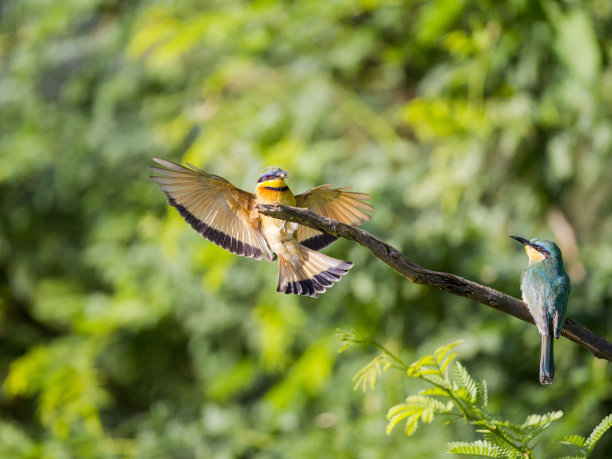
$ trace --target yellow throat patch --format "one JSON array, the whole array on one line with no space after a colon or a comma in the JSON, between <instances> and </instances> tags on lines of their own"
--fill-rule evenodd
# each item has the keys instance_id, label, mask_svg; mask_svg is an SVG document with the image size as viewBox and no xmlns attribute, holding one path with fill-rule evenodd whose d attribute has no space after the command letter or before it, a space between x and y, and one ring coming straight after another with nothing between
<instances>
[{"instance_id":1,"label":"yellow throat patch","mask_svg":"<svg viewBox=\"0 0 612 459\"><path fill-rule=\"evenodd\" d=\"M269 203L278 202L286 205L295 206L296 204L294 196L283 179L273 179L258 184L256 191L256 195L261 202Z\"/></svg>"},{"instance_id":2,"label":"yellow throat patch","mask_svg":"<svg viewBox=\"0 0 612 459\"><path fill-rule=\"evenodd\" d=\"M541 260L545 259L545 256L532 247L526 244L525 248L527 255L528 255L530 264Z\"/></svg>"},{"instance_id":3,"label":"yellow throat patch","mask_svg":"<svg viewBox=\"0 0 612 459\"><path fill-rule=\"evenodd\" d=\"M284 180L285 179L273 179L260 183L259 186L262 187L266 187L281 188L287 186Z\"/></svg>"}]
</instances>

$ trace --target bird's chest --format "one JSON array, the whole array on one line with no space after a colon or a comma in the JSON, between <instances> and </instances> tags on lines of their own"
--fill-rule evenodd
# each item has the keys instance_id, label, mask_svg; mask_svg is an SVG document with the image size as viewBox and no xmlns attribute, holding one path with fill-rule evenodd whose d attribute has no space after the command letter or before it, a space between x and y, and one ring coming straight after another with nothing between
<instances>
[{"instance_id":1,"label":"bird's chest","mask_svg":"<svg viewBox=\"0 0 612 459\"><path fill-rule=\"evenodd\" d=\"M559 280L559 274L556 270L554 265L544 262L540 262L529 266L524 272L522 277L521 288L523 295L523 300L527 303L530 308L534 307L551 314L556 306L556 301L561 291L561 286Z\"/></svg>"},{"instance_id":2,"label":"bird's chest","mask_svg":"<svg viewBox=\"0 0 612 459\"><path fill-rule=\"evenodd\" d=\"M266 239L272 248L276 244L286 242L295 238L295 234L298 225L294 223L261 215L262 230ZM256 195L258 202L263 203L278 203L290 206L296 206L296 201L294 196L283 181L270 181L257 188Z\"/></svg>"}]
</instances>

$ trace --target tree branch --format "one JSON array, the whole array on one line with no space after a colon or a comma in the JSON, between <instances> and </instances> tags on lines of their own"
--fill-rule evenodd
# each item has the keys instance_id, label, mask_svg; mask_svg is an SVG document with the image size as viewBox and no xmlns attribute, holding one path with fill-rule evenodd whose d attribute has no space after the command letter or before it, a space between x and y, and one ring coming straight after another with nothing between
<instances>
[{"instance_id":1,"label":"tree branch","mask_svg":"<svg viewBox=\"0 0 612 459\"><path fill-rule=\"evenodd\" d=\"M298 223L324 232L336 237L342 237L356 242L367 248L376 256L400 274L412 282L437 287L455 295L469 298L533 324L534 322L525 303L513 297L488 287L449 273L437 272L421 267L404 256L396 249L367 232L363 230L322 216L301 208L286 206L279 204L259 204L256 210L265 215ZM612 344L577 322L568 318L562 331L562 335L590 351L595 357L612 361Z\"/></svg>"}]
</instances>

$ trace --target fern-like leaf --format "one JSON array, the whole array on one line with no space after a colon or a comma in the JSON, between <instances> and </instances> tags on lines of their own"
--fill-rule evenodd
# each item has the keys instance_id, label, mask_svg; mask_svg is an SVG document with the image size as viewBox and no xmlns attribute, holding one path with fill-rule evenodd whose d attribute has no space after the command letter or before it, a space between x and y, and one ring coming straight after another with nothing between
<instances>
[{"instance_id":1,"label":"fern-like leaf","mask_svg":"<svg viewBox=\"0 0 612 459\"><path fill-rule=\"evenodd\" d=\"M406 427L406 435L409 436L415 431L418 423L418 416L415 416L411 410L406 409L404 404L399 404L390 408L387 414L388 423L386 427L386 435L390 434L397 424L403 420L409 418L407 422L411 424L412 428L408 434L408 424Z\"/></svg>"},{"instance_id":2,"label":"fern-like leaf","mask_svg":"<svg viewBox=\"0 0 612 459\"><path fill-rule=\"evenodd\" d=\"M522 423L521 429L525 438L529 440L540 433L548 427L550 423L561 418L563 415L563 411L557 411L553 412L550 412L543 415L533 414L528 416L523 424Z\"/></svg>"},{"instance_id":3,"label":"fern-like leaf","mask_svg":"<svg viewBox=\"0 0 612 459\"><path fill-rule=\"evenodd\" d=\"M549 424L553 421L560 419L563 415L563 411L554 411L542 415L536 414L532 414L528 416L522 426L523 428L528 427L538 427Z\"/></svg>"},{"instance_id":4,"label":"fern-like leaf","mask_svg":"<svg viewBox=\"0 0 612 459\"><path fill-rule=\"evenodd\" d=\"M455 364L455 375L458 382L460 386L458 392L459 396L469 403L474 403L477 398L477 383L471 376L458 360Z\"/></svg>"},{"instance_id":5,"label":"fern-like leaf","mask_svg":"<svg viewBox=\"0 0 612 459\"><path fill-rule=\"evenodd\" d=\"M407 436L411 436L416 430L418 426L418 422L419 418L418 416L411 416L407 421L405 427L405 435Z\"/></svg>"},{"instance_id":6,"label":"fern-like leaf","mask_svg":"<svg viewBox=\"0 0 612 459\"><path fill-rule=\"evenodd\" d=\"M374 389L377 377L382 375L382 373L388 369L391 365L385 355L379 355L368 364L358 371L356 375L352 378L355 383L354 390L357 390L360 386L364 392L369 388Z\"/></svg>"},{"instance_id":7,"label":"fern-like leaf","mask_svg":"<svg viewBox=\"0 0 612 459\"><path fill-rule=\"evenodd\" d=\"M447 444L447 452L455 454L475 455L496 458L505 457L498 447L487 442L487 441L478 440L470 443L466 442L451 442Z\"/></svg>"},{"instance_id":8,"label":"fern-like leaf","mask_svg":"<svg viewBox=\"0 0 612 459\"><path fill-rule=\"evenodd\" d=\"M440 375L438 374L426 374L428 375L424 375L420 378L428 382L433 385L438 386L446 387L447 386L452 387L451 382L446 379Z\"/></svg>"},{"instance_id":9,"label":"fern-like leaf","mask_svg":"<svg viewBox=\"0 0 612 459\"><path fill-rule=\"evenodd\" d=\"M412 377L417 377L421 375L422 371L426 371L431 370L431 367L435 365L435 361L433 355L427 355L422 357L418 360L412 363L407 370L407 376Z\"/></svg>"},{"instance_id":10,"label":"fern-like leaf","mask_svg":"<svg viewBox=\"0 0 612 459\"><path fill-rule=\"evenodd\" d=\"M420 395L414 395L407 398L405 402L394 406L388 411L387 416L388 422L385 433L389 434L399 422L407 418L406 435L410 436L416 430L419 420L426 423L432 423L435 414L451 412L454 406L452 402L444 403L437 399Z\"/></svg>"},{"instance_id":11,"label":"fern-like leaf","mask_svg":"<svg viewBox=\"0 0 612 459\"><path fill-rule=\"evenodd\" d=\"M522 427L518 425L512 423L506 420L495 418L490 419L484 419L481 421L475 421L471 424L478 425L486 425L489 429L493 428L501 430L510 438L519 442L523 442L522 431Z\"/></svg>"},{"instance_id":12,"label":"fern-like leaf","mask_svg":"<svg viewBox=\"0 0 612 459\"><path fill-rule=\"evenodd\" d=\"M487 431L484 435L486 441L490 444L495 446L500 453L502 457L509 459L516 459L520 458L525 455L518 446L505 440L491 431Z\"/></svg>"},{"instance_id":13,"label":"fern-like leaf","mask_svg":"<svg viewBox=\"0 0 612 459\"><path fill-rule=\"evenodd\" d=\"M449 397L449 393L445 390L441 388L437 387L431 387L433 388L424 389L420 391L419 390L419 395L435 395L445 397Z\"/></svg>"},{"instance_id":14,"label":"fern-like leaf","mask_svg":"<svg viewBox=\"0 0 612 459\"><path fill-rule=\"evenodd\" d=\"M586 441L585 445L587 449L587 455L591 453L596 445L599 441L606 431L612 427L612 413L603 419L594 429Z\"/></svg>"},{"instance_id":15,"label":"fern-like leaf","mask_svg":"<svg viewBox=\"0 0 612 459\"><path fill-rule=\"evenodd\" d=\"M578 447L581 448L585 445L586 441L586 438L580 435L574 435L568 435L564 436L561 442L561 443L569 445L573 445Z\"/></svg>"},{"instance_id":16,"label":"fern-like leaf","mask_svg":"<svg viewBox=\"0 0 612 459\"><path fill-rule=\"evenodd\" d=\"M439 347L435 350L433 356L437 365L440 366L448 353L455 347L464 341L460 340ZM456 352L454 355L456 356Z\"/></svg>"},{"instance_id":17,"label":"fern-like leaf","mask_svg":"<svg viewBox=\"0 0 612 459\"><path fill-rule=\"evenodd\" d=\"M445 372L447 368L457 356L459 354L455 352L448 354L444 360L440 361L438 365L439 366L439 370L441 373Z\"/></svg>"},{"instance_id":18,"label":"fern-like leaf","mask_svg":"<svg viewBox=\"0 0 612 459\"><path fill-rule=\"evenodd\" d=\"M486 380L483 380L482 383L476 383L476 403L479 407L483 408L487 406L488 402L488 390Z\"/></svg>"}]
</instances>

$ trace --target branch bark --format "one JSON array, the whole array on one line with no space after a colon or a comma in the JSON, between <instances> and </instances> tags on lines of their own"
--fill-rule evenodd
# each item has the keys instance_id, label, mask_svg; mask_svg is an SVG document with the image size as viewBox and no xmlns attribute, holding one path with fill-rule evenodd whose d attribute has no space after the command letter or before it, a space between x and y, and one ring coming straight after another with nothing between
<instances>
[{"instance_id":1,"label":"branch bark","mask_svg":"<svg viewBox=\"0 0 612 459\"><path fill-rule=\"evenodd\" d=\"M305 209L277 204L259 204L256 209L261 213L268 216L298 223L324 232L336 237L341 237L354 241L367 248L376 256L405 278L414 283L433 286L459 296L466 297L530 323L535 323L525 303L513 297L496 290L453 274L429 270L418 265L406 257L393 247L364 230L319 215ZM612 361L612 344L577 322L568 318L562 331L563 336L589 350L595 357Z\"/></svg>"}]
</instances>

